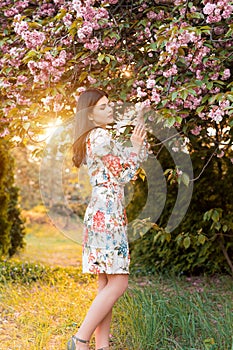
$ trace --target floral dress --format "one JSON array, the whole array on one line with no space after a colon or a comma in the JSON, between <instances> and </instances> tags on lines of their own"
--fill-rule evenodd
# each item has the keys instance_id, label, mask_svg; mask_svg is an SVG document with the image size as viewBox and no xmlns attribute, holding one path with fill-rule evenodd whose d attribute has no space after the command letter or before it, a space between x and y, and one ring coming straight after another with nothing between
<instances>
[{"instance_id":1,"label":"floral dress","mask_svg":"<svg viewBox=\"0 0 233 350\"><path fill-rule=\"evenodd\" d=\"M147 151L144 145L139 155L134 151L133 147L122 147L122 144L113 139L109 131L102 128L96 128L91 131L87 137L86 154L86 160L92 188L92 193L90 202L86 210L84 218L83 249L83 272L88 273L125 274L129 274L129 251L127 235L127 222L126 213L124 207L124 185L128 182L133 179L141 161L145 160L147 156Z\"/></svg>"}]
</instances>

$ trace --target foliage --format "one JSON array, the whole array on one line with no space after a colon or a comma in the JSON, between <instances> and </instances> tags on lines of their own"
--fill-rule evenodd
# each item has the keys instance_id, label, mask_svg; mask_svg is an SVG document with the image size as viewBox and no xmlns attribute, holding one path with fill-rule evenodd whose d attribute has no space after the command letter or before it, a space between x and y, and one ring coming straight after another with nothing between
<instances>
[{"instance_id":1,"label":"foliage","mask_svg":"<svg viewBox=\"0 0 233 350\"><path fill-rule=\"evenodd\" d=\"M9 220L11 223L11 228L10 232L11 244L8 254L10 257L14 255L19 249L19 248L23 248L24 244L24 239L25 231L24 222L21 216L21 211L18 204L18 194L19 190L16 186L12 186L10 190L10 200L8 210L8 214Z\"/></svg>"},{"instance_id":2,"label":"foliage","mask_svg":"<svg viewBox=\"0 0 233 350\"><path fill-rule=\"evenodd\" d=\"M24 243L23 239L24 235L24 224L20 215L20 210L18 204L18 189L14 185L14 178L13 174L14 166L13 159L10 155L9 150L9 143L1 139L0 142L0 193L1 200L0 215L0 257L7 256L12 256L18 249L23 247Z\"/></svg>"},{"instance_id":3,"label":"foliage","mask_svg":"<svg viewBox=\"0 0 233 350\"><path fill-rule=\"evenodd\" d=\"M233 273L232 265L233 247L233 230L232 217L233 207L232 203L233 191L233 174L231 171L231 162L228 158L223 159L215 158L206 170L202 175L200 180L195 183L191 201L188 211L177 229L172 232L167 232L164 228L173 208L176 197L177 188L177 184L172 181L168 186L168 188L165 207L157 223L143 237L132 243L131 248L132 265L134 270L145 269L152 272L161 271L172 271L178 274L197 274L205 272L211 274L222 272ZM172 163L166 152L161 152L159 159L161 164L170 167ZM194 166L200 171L199 158L195 153L192 158Z\"/></svg>"},{"instance_id":4,"label":"foliage","mask_svg":"<svg viewBox=\"0 0 233 350\"><path fill-rule=\"evenodd\" d=\"M33 208L40 203L41 199L39 188L39 179L38 175L39 169L39 163L34 159L32 159L31 151L26 147L16 147L12 149L12 155L15 160L15 181L16 185L20 188L20 195L19 199L20 203L22 209L29 210Z\"/></svg>"},{"instance_id":5,"label":"foliage","mask_svg":"<svg viewBox=\"0 0 233 350\"><path fill-rule=\"evenodd\" d=\"M5 261L0 263L0 283L17 283L24 284L28 285L34 282L49 283L55 284L56 283L64 283L68 278L72 278L75 281L80 283L87 283L94 279L93 275L83 275L80 268L69 267L65 268L59 267L52 267L40 264L41 263L34 263L15 261Z\"/></svg>"},{"instance_id":6,"label":"foliage","mask_svg":"<svg viewBox=\"0 0 233 350\"><path fill-rule=\"evenodd\" d=\"M104 0L74 1L55 0L49 3L45 0L41 0L36 3L6 0L2 2L3 17L1 15L2 38L1 43L1 86L2 106L1 110L2 126L2 135L17 136L16 141L20 142L24 137L35 138L45 124L59 117L66 119L73 115L73 109L78 92L88 85L100 87L107 89L112 99L136 102L140 100L156 109L169 126L174 125L182 130L185 135L190 136L194 135L211 143L211 149L222 155L228 150L233 155L230 147L232 120L232 104L233 96L231 79L232 59L232 1L194 0L196 1L176 0L173 7L170 0L152 1L138 1ZM209 136L208 127L219 128L218 135ZM192 150L192 144L189 140L189 145Z\"/></svg>"},{"instance_id":7,"label":"foliage","mask_svg":"<svg viewBox=\"0 0 233 350\"><path fill-rule=\"evenodd\" d=\"M6 254L8 251L10 247L10 234L11 224L8 217L9 194L6 190L6 186L8 182L8 169L9 163L7 156L7 152L6 143L5 143L1 141L0 148L0 197L1 201L0 212L0 225L1 229L0 242L1 243L0 248L0 254Z\"/></svg>"},{"instance_id":8,"label":"foliage","mask_svg":"<svg viewBox=\"0 0 233 350\"><path fill-rule=\"evenodd\" d=\"M1 277L0 282L2 283L13 282L19 282L23 284L29 284L38 280L42 280L45 279L46 274L48 274L50 269L44 266L36 264L30 263L10 262L6 261L0 263L0 267Z\"/></svg>"}]
</instances>

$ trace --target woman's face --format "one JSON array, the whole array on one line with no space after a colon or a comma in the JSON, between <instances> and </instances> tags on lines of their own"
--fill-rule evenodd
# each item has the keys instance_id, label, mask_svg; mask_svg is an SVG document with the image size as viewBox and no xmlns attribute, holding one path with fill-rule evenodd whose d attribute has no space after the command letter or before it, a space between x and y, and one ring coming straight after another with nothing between
<instances>
[{"instance_id":1,"label":"woman's face","mask_svg":"<svg viewBox=\"0 0 233 350\"><path fill-rule=\"evenodd\" d=\"M96 104L93 109L91 115L90 113L89 119L97 126L104 126L113 122L113 112L112 108L109 104L109 101L107 97L105 96L104 96L100 98L100 99Z\"/></svg>"}]
</instances>

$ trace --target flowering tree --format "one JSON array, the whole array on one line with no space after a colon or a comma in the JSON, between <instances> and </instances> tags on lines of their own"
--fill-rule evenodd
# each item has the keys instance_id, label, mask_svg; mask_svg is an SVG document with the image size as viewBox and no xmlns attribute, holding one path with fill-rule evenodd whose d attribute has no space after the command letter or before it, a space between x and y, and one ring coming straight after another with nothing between
<instances>
[{"instance_id":1,"label":"flowering tree","mask_svg":"<svg viewBox=\"0 0 233 350\"><path fill-rule=\"evenodd\" d=\"M232 80L233 46L233 1L225 0L145 0L127 1L117 0L55 0L51 1L43 0L34 1L26 0L3 0L0 5L2 12L0 19L2 31L0 45L1 130L1 136L19 142L35 138L44 126L59 117L65 120L73 115L77 95L84 87L93 86L106 89L113 100L140 102L158 111L159 117L154 120L152 115L148 117L153 124L162 119L168 127L175 126L186 138L188 148L191 154L197 152L197 145L204 145L203 162L201 172L212 158L225 159L229 167L233 161L232 138L233 114L233 84ZM176 176L180 174L176 171L169 174ZM178 150L181 145L173 145Z\"/></svg>"},{"instance_id":2,"label":"flowering tree","mask_svg":"<svg viewBox=\"0 0 233 350\"><path fill-rule=\"evenodd\" d=\"M204 137L216 145L216 152L220 157L231 150L229 146L233 95L231 81L233 24L232 23L233 2L228 0L214 1L209 0L195 1L180 0L134 1L100 0L102 1L56 0L52 1L40 0L36 2L27 0L21 1L6 0L1 2L1 26L2 30L0 62L1 74L1 135L33 136L41 125L61 115L64 119L72 115L76 94L85 86L100 86L107 89L112 98L130 101L143 101L157 110L162 118L167 119L168 125L174 125L182 129L184 133ZM215 135L210 134L209 127L217 131ZM216 144L216 134L219 138Z\"/></svg>"}]
</instances>

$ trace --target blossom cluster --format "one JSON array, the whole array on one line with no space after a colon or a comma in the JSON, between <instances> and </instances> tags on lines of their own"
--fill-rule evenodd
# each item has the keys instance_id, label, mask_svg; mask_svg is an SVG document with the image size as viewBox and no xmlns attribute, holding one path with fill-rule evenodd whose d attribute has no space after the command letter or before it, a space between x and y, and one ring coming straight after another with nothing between
<instances>
[{"instance_id":1,"label":"blossom cluster","mask_svg":"<svg viewBox=\"0 0 233 350\"><path fill-rule=\"evenodd\" d=\"M187 129L195 136L204 134L205 123L209 125L223 122L225 118L229 118L232 98L227 92L232 77L231 34L230 17L233 11L233 2L224 0L201 0L187 6L187 0L175 0L175 7L161 6L161 3L167 4L167 0L160 0L156 6L137 0L133 2L125 2L120 7L117 0L70 0L42 0L37 4L28 1L6 0L2 2L5 17L0 19L0 23L4 29L3 39L0 44L0 66L1 72L0 89L4 97L2 107L1 117L11 116L17 109L19 118L38 112L31 111L37 104L37 110L56 114L69 112L71 116L78 93L90 85L104 87L115 99L141 102L146 107L152 106L167 118L171 114L176 127L180 127L191 120L197 120L196 124L192 121ZM219 96L212 103L208 104L209 99L215 95ZM35 97L35 91L40 95Z\"/></svg>"},{"instance_id":2,"label":"blossom cluster","mask_svg":"<svg viewBox=\"0 0 233 350\"><path fill-rule=\"evenodd\" d=\"M228 108L230 104L229 100L221 100L223 101L219 101L219 105L214 105L212 106L208 115L211 120L216 122L217 123L221 122L222 121L224 116L228 114L229 112L227 108Z\"/></svg>"},{"instance_id":3,"label":"blossom cluster","mask_svg":"<svg viewBox=\"0 0 233 350\"><path fill-rule=\"evenodd\" d=\"M49 81L54 82L58 82L60 79L65 70L65 67L67 54L65 50L62 50L56 58L49 53L49 52L45 54L44 59L42 59L36 62L37 61L32 60L28 62L28 67L30 71L34 78L34 82L42 83L43 84Z\"/></svg>"},{"instance_id":4,"label":"blossom cluster","mask_svg":"<svg viewBox=\"0 0 233 350\"><path fill-rule=\"evenodd\" d=\"M233 11L233 5L229 4L229 0L221 0L212 2L207 0L208 1L204 1L205 5L203 9L203 13L207 16L207 20L206 18L207 23L213 23L220 22L220 21L228 19L232 15Z\"/></svg>"},{"instance_id":5,"label":"blossom cluster","mask_svg":"<svg viewBox=\"0 0 233 350\"><path fill-rule=\"evenodd\" d=\"M16 15L14 18L15 22L14 23L14 29L17 34L21 36L21 37L25 42L26 47L30 49L40 47L44 42L46 38L45 34L43 32L36 30L29 31L29 26L27 22L23 20L21 22L21 15Z\"/></svg>"},{"instance_id":6,"label":"blossom cluster","mask_svg":"<svg viewBox=\"0 0 233 350\"><path fill-rule=\"evenodd\" d=\"M79 0L72 0L72 8L76 11L76 15L83 20L82 24L77 31L77 36L80 43L83 43L85 48L91 51L96 51L102 46L110 47L114 45L116 40L114 38L104 37L103 44L97 36L93 36L95 31L106 28L112 26L112 22L109 19L109 13L105 8L101 7L94 7L95 1L89 0L83 3ZM116 3L116 1L112 3Z\"/></svg>"}]
</instances>

